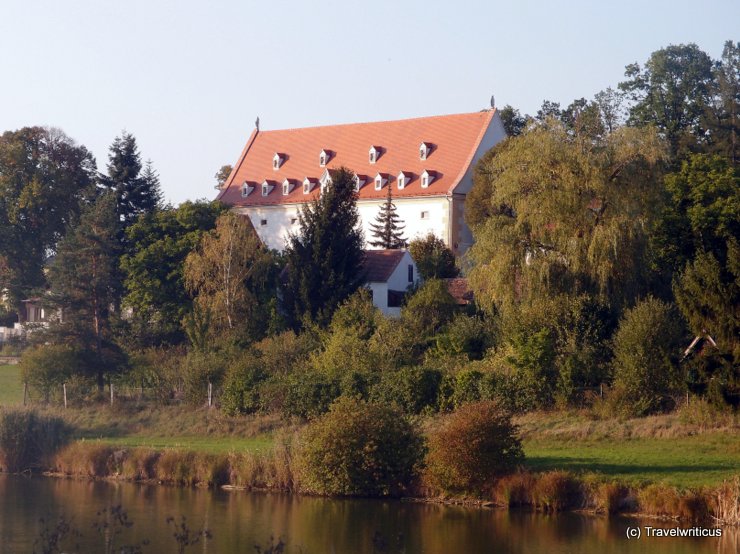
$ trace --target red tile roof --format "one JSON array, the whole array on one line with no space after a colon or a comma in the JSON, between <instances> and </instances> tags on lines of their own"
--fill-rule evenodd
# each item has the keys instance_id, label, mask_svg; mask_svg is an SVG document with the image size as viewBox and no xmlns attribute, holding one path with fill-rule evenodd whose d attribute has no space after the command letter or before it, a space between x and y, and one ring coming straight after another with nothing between
<instances>
[{"instance_id":1,"label":"red tile roof","mask_svg":"<svg viewBox=\"0 0 740 554\"><path fill-rule=\"evenodd\" d=\"M366 274L365 278L367 282L386 282L390 277L404 256L405 250L366 250L363 265Z\"/></svg>"},{"instance_id":2,"label":"red tile roof","mask_svg":"<svg viewBox=\"0 0 740 554\"><path fill-rule=\"evenodd\" d=\"M253 131L234 169L219 194L218 199L229 205L246 206L306 202L320 193L318 188L308 194L303 194L302 187L296 187L289 195L282 195L282 187L276 187L266 196L262 196L260 185L265 179L282 183L285 178L294 179L302 183L305 177L319 179L325 170L319 163L321 149L332 153L326 167L330 169L345 166L359 174L368 176L368 180L359 192L359 199L383 199L386 195L385 189L376 192L372 180L377 173L388 173L391 177L387 186L393 186L396 197L447 195L452 192L464 175L494 115L494 109L480 112L391 121L337 125L272 131ZM397 175L402 171L412 174L412 178L401 191L397 187ZM428 188L421 188L421 175L425 169L434 174L434 179ZM420 160L419 147L422 142L433 146L426 160ZM381 153L374 164L369 163L369 149L374 145ZM285 158L278 171L273 169L272 159L276 152ZM246 181L256 189L246 197L241 196L241 186Z\"/></svg>"},{"instance_id":3,"label":"red tile roof","mask_svg":"<svg viewBox=\"0 0 740 554\"><path fill-rule=\"evenodd\" d=\"M473 299L473 292L469 289L467 278L449 278L444 280L447 286L447 290L456 301L458 305L467 305L471 303Z\"/></svg>"}]
</instances>

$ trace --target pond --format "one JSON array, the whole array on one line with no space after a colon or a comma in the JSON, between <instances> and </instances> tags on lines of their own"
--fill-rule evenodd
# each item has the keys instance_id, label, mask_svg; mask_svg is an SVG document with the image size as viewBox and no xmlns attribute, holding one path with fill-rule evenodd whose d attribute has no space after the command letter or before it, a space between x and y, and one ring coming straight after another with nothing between
<instances>
[{"instance_id":1,"label":"pond","mask_svg":"<svg viewBox=\"0 0 740 554\"><path fill-rule=\"evenodd\" d=\"M104 553L106 538L119 546L147 542L141 551L161 554L178 551L168 518L186 516L186 526L194 532L206 526L213 537L188 548L184 552L211 553L254 553L256 544L269 547L271 537L285 541L285 552L306 554L399 552L439 554L462 553L592 554L629 553L734 553L740 551L740 532L736 529L725 529L722 538L650 538L645 536L645 526L672 528L678 524L619 517L608 518L570 513L551 516L515 511L458 507L395 501L330 499L237 491L195 489L101 481L92 482L49 478L0 475L0 552L16 554L41 550L39 541L44 531L52 531L61 517L82 535L68 542L66 552ZM131 525L128 529L114 524L104 528L104 521L111 522L110 512L100 513L104 508L121 505ZM643 538L630 540L626 538L627 528L640 526Z\"/></svg>"}]
</instances>

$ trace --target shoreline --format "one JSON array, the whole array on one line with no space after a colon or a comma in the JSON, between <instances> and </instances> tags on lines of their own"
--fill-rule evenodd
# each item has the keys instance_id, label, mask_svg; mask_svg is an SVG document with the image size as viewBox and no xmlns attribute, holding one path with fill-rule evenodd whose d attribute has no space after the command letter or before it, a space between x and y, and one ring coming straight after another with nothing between
<instances>
[{"instance_id":1,"label":"shoreline","mask_svg":"<svg viewBox=\"0 0 740 554\"><path fill-rule=\"evenodd\" d=\"M424 486L423 478L404 496L383 498L405 502L494 509L523 510L547 514L571 512L595 516L620 516L687 523L708 522L718 526L740 526L740 474L731 475L719 486L681 489L669 485L653 484L637 485L621 481L605 479L593 474L580 475L562 471L536 472L524 471L499 478L487 489L475 494L450 494ZM45 477L90 481L101 480L164 486L188 487L307 496L321 496L301 487L299 471L287 448L277 448L267 452L220 455L183 450L167 449L158 450L141 447L123 449L99 443L80 441L69 445L52 457L46 471L36 473ZM366 498L362 497L328 497L333 498Z\"/></svg>"}]
</instances>

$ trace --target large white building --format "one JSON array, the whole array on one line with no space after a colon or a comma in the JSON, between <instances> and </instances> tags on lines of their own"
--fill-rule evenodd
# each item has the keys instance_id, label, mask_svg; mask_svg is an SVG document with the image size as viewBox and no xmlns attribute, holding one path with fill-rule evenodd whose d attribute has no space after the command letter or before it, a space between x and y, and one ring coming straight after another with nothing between
<instances>
[{"instance_id":1,"label":"large white building","mask_svg":"<svg viewBox=\"0 0 740 554\"><path fill-rule=\"evenodd\" d=\"M398 215L405 225L404 238L411 240L431 232L441 238L459 256L472 244L472 235L464 220L465 199L472 186L473 167L480 157L507 135L496 109L479 112L391 121L268 131L254 129L237 163L219 193L218 199L249 217L262 240L271 248L284 250L289 232L297 230L298 213L301 207L316 196L330 180L329 169L345 166L355 172L358 195L358 206L366 241L371 237L370 227L387 195L387 187L391 187Z\"/></svg>"}]
</instances>

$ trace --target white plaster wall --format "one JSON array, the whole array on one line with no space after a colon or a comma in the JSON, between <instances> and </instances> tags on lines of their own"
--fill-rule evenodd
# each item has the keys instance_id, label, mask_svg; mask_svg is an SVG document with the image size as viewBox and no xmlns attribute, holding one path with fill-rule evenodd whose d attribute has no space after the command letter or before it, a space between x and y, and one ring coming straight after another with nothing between
<instances>
[{"instance_id":1,"label":"white plaster wall","mask_svg":"<svg viewBox=\"0 0 740 554\"><path fill-rule=\"evenodd\" d=\"M392 317L399 317L401 309L398 307L388 307L388 290L401 291L405 291L412 284L418 283L420 279L417 266L407 250L386 283L375 282L368 283L367 287L373 291L373 304L380 309L384 315ZM414 267L413 283L408 282L408 266L410 264Z\"/></svg>"},{"instance_id":2,"label":"white plaster wall","mask_svg":"<svg viewBox=\"0 0 740 554\"><path fill-rule=\"evenodd\" d=\"M497 110L494 115L489 126L480 143L474 155L471 163L455 191L455 195L465 195L472 189L474 168L482 156L492 148L507 137L502 121ZM472 244L473 240L472 232L464 221L465 207L465 201L464 199L457 220L452 224L458 226L461 230L458 246L457 255L463 255ZM449 247L451 237L451 230L452 226L449 226L450 233L445 240ZM452 218L452 212L449 217Z\"/></svg>"},{"instance_id":3,"label":"white plaster wall","mask_svg":"<svg viewBox=\"0 0 740 554\"><path fill-rule=\"evenodd\" d=\"M237 213L248 215L260 239L271 249L282 251L285 249L289 233L298 231L298 223L292 224L291 219L297 219L301 205L297 204L285 204L287 205L251 207L242 207L236 208ZM261 220L267 220L267 225L261 225Z\"/></svg>"},{"instance_id":4,"label":"white plaster wall","mask_svg":"<svg viewBox=\"0 0 740 554\"><path fill-rule=\"evenodd\" d=\"M394 198L393 201L397 209L396 213L404 226L403 235L408 241L426 236L430 231L446 241L449 216L448 198L444 197L423 197L421 198ZM367 248L373 249L369 242L372 238L372 232L370 224L375 222L384 201L359 201L358 206ZM429 213L428 219L421 219L422 210Z\"/></svg>"},{"instance_id":5,"label":"white plaster wall","mask_svg":"<svg viewBox=\"0 0 740 554\"><path fill-rule=\"evenodd\" d=\"M432 197L428 198L393 198L397 209L397 213L405 226L404 237L408 240L425 236L428 232L432 232L437 236L447 241L447 229L449 218L449 200L445 197ZM249 217L260 238L269 248L284 251L289 233L298 231L298 225L290 222L297 217L302 204L286 204L274 206L242 207L236 208L237 213L244 214ZM358 209L367 248L372 248L368 242L372 237L370 225L378 215L382 201L358 201ZM421 219L421 211L428 211L429 219ZM261 224L262 219L267 221L266 225Z\"/></svg>"},{"instance_id":6,"label":"white plaster wall","mask_svg":"<svg viewBox=\"0 0 740 554\"><path fill-rule=\"evenodd\" d=\"M388 287L387 283L372 282L365 284L373 292L373 304L385 315L389 315L389 310L393 310L393 308L388 309L387 302L387 295Z\"/></svg>"}]
</instances>

